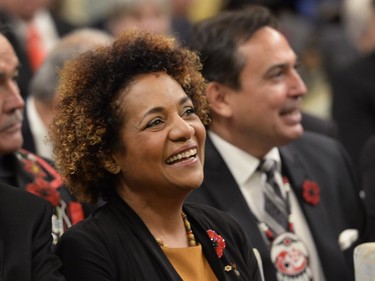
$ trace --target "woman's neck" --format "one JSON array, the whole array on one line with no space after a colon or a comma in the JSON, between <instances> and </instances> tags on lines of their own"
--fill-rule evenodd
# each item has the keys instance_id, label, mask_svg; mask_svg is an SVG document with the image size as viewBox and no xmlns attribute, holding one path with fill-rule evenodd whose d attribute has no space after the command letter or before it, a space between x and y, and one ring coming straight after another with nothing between
<instances>
[{"instance_id":1,"label":"woman's neck","mask_svg":"<svg viewBox=\"0 0 375 281\"><path fill-rule=\"evenodd\" d=\"M188 247L188 242L185 224L182 215L182 210L183 200L171 200L173 199L158 200L154 199L148 200L141 196L130 195L129 193L124 191L119 193L120 197L133 209L142 220L156 239L163 241L164 244L171 248L179 248Z\"/></svg>"}]
</instances>

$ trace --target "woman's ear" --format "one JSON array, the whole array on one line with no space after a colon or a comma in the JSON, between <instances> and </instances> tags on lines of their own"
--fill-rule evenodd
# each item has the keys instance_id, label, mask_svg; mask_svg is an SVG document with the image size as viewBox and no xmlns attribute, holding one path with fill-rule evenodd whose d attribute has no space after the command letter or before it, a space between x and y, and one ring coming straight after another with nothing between
<instances>
[{"instance_id":1,"label":"woman's ear","mask_svg":"<svg viewBox=\"0 0 375 281\"><path fill-rule=\"evenodd\" d=\"M109 172L113 174L117 174L120 173L121 169L119 165L117 163L115 159L110 155L104 155L100 157L101 161L102 164L105 169Z\"/></svg>"},{"instance_id":2,"label":"woman's ear","mask_svg":"<svg viewBox=\"0 0 375 281\"><path fill-rule=\"evenodd\" d=\"M209 82L207 85L206 91L206 95L210 108L214 114L224 117L228 117L232 115L232 109L229 103L228 102L228 98L231 93L230 89L226 86L220 83L216 82Z\"/></svg>"}]
</instances>

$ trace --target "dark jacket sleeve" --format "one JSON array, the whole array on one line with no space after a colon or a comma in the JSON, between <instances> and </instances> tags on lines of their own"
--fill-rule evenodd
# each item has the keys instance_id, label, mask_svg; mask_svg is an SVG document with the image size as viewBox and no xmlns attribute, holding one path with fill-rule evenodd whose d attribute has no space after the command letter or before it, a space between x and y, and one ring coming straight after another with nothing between
<instances>
[{"instance_id":1,"label":"dark jacket sleeve","mask_svg":"<svg viewBox=\"0 0 375 281\"><path fill-rule=\"evenodd\" d=\"M80 226L77 228L74 226L69 229L60 239L55 249L63 264L61 271L67 281L82 281L86 280L105 281L114 281L116 277L115 263L112 258L105 245L108 245L108 241L99 241L105 237L100 237L100 234L96 235L95 230L97 226L93 223L87 230L85 226Z\"/></svg>"},{"instance_id":2,"label":"dark jacket sleeve","mask_svg":"<svg viewBox=\"0 0 375 281\"><path fill-rule=\"evenodd\" d=\"M39 218L34 225L32 241L32 281L61 281L66 280L59 271L61 263L57 256L52 252L51 220L52 212L52 206L46 201L38 198L38 201L42 202L40 205L44 206L40 210L40 214L36 217Z\"/></svg>"}]
</instances>

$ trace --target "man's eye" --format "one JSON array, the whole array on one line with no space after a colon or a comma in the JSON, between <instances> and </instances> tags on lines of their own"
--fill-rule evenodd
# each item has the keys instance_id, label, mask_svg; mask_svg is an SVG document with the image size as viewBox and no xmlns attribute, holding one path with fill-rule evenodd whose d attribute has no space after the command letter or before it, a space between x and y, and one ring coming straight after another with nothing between
<instances>
[{"instance_id":1,"label":"man's eye","mask_svg":"<svg viewBox=\"0 0 375 281\"><path fill-rule=\"evenodd\" d=\"M279 77L284 73L280 70L273 72L271 76L274 77Z\"/></svg>"}]
</instances>

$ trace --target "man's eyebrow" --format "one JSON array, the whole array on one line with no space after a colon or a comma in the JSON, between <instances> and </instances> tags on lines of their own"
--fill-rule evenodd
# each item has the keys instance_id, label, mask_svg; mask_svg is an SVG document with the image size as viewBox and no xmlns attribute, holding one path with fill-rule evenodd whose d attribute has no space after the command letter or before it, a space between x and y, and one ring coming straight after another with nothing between
<instances>
[{"instance_id":1,"label":"man's eyebrow","mask_svg":"<svg viewBox=\"0 0 375 281\"><path fill-rule=\"evenodd\" d=\"M20 70L21 66L19 63L14 69L12 73L12 75L14 74L18 74ZM0 79L5 79L7 77L7 73L5 72L1 72L0 70Z\"/></svg>"}]
</instances>

